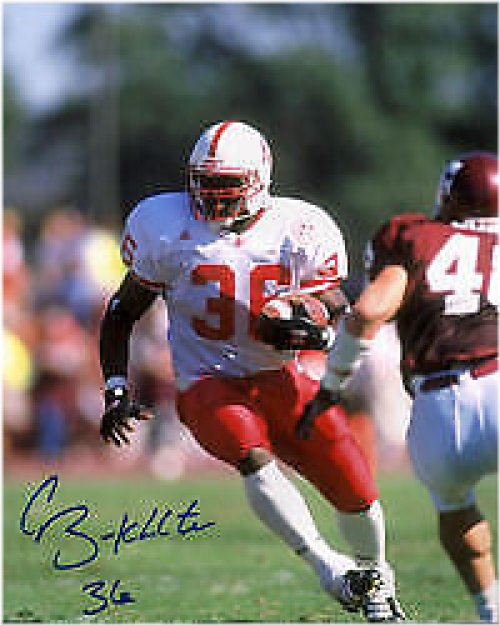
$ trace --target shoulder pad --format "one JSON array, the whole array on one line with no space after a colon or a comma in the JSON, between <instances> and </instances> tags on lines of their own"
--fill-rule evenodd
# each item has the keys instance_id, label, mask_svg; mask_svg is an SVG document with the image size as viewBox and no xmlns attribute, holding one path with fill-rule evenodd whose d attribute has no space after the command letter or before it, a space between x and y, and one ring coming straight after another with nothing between
<instances>
[{"instance_id":1,"label":"shoulder pad","mask_svg":"<svg viewBox=\"0 0 500 625\"><path fill-rule=\"evenodd\" d=\"M407 213L398 215L393 217L383 224L378 230L370 243L366 248L364 260L366 269L372 277L385 265L390 264L400 264L404 265L406 259L404 241L404 234L406 230L414 226L431 222L430 218L423 214L417 213Z\"/></svg>"},{"instance_id":2,"label":"shoulder pad","mask_svg":"<svg viewBox=\"0 0 500 625\"><path fill-rule=\"evenodd\" d=\"M181 232L190 216L189 199L187 193L183 192L165 193L149 197L139 202L130 214L127 221L128 230L138 231L151 235L154 239L161 235L163 239L175 238L176 234Z\"/></svg>"},{"instance_id":3,"label":"shoulder pad","mask_svg":"<svg viewBox=\"0 0 500 625\"><path fill-rule=\"evenodd\" d=\"M382 238L386 240L394 240L400 235L403 230L414 225L425 223L431 220L429 217L421 213L407 213L394 216L382 225L377 232L373 240L381 239Z\"/></svg>"},{"instance_id":4,"label":"shoulder pad","mask_svg":"<svg viewBox=\"0 0 500 625\"><path fill-rule=\"evenodd\" d=\"M386 222L393 227L399 228L406 227L420 223L430 221L430 218L426 215L422 213L405 213L394 216Z\"/></svg>"}]
</instances>

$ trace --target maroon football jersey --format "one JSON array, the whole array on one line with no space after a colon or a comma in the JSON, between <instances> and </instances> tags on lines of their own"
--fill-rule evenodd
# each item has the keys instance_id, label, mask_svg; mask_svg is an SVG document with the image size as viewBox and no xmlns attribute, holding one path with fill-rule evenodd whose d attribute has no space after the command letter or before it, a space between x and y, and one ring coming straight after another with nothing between
<instances>
[{"instance_id":1,"label":"maroon football jersey","mask_svg":"<svg viewBox=\"0 0 500 625\"><path fill-rule=\"evenodd\" d=\"M451 364L496 355L498 343L497 330L498 274L499 255L497 219L470 220L459 224L441 223L418 213L396 216L381 227L372 241L372 256L368 261L371 280L387 265L401 265L407 270L408 282L403 303L396 316L403 357L402 368L404 374L422 374L449 368Z\"/></svg>"}]
</instances>

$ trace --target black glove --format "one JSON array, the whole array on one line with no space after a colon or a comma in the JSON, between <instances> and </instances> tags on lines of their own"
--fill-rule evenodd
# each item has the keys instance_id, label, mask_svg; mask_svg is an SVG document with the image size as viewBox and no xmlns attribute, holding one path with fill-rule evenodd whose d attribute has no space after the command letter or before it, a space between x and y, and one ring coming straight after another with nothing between
<instances>
[{"instance_id":1,"label":"black glove","mask_svg":"<svg viewBox=\"0 0 500 625\"><path fill-rule=\"evenodd\" d=\"M321 327L305 316L293 316L290 320L285 320L264 315L260 315L258 326L258 333L260 340L267 344L271 345L278 350L325 350L330 346L331 340L331 330L327 327Z\"/></svg>"},{"instance_id":2,"label":"black glove","mask_svg":"<svg viewBox=\"0 0 500 625\"><path fill-rule=\"evenodd\" d=\"M122 443L129 444L129 442L126 432L133 432L134 428L130 421L133 420L146 420L153 416L135 401L130 399L128 390L126 386L117 386L112 389L106 390L104 395L105 401L105 410L101 419L100 432L101 438L107 443L112 442L119 447Z\"/></svg>"},{"instance_id":3,"label":"black glove","mask_svg":"<svg viewBox=\"0 0 500 625\"><path fill-rule=\"evenodd\" d=\"M340 395L321 387L320 389L314 398L306 404L302 415L296 425L296 434L299 439L308 439L310 435L315 419L323 412L332 406L338 404L341 399Z\"/></svg>"}]
</instances>

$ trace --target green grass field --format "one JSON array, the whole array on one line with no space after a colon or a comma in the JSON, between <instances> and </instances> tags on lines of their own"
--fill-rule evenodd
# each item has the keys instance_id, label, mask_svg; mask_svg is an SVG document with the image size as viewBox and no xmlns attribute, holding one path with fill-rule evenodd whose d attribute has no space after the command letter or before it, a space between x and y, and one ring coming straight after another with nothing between
<instances>
[{"instance_id":1,"label":"green grass field","mask_svg":"<svg viewBox=\"0 0 500 625\"><path fill-rule=\"evenodd\" d=\"M160 513L170 507L178 513L198 499L199 523L214 521L215 526L181 537L174 524L165 523L160 529L171 529L171 535L119 545L118 555L114 555L112 540L98 542L99 554L95 561L79 569L57 571L51 563L59 548L62 561L80 561L89 553L88 543L77 537L63 537L63 531L79 514L66 515L50 526L38 543L20 531L20 517L31 493L42 480L27 484L7 482L4 486L4 622L312 622L359 622L361 617L347 614L323 593L309 568L254 519L247 506L239 479L226 477L220 479L188 480L171 483L151 480L104 480L81 483L62 478L51 502L43 506L34 505L27 516L27 529L38 527L54 513L83 502L89 509L90 517L74 528L96 537L113 528L117 530L125 512L142 527L156 505ZM410 475L399 474L378 479L387 516L388 556L396 569L401 601L410 620L420 622L470 622L476 620L470 600L438 545L432 508L424 490ZM135 603L109 605L97 615L87 616L82 611L99 607L103 603L82 590L83 585L98 581L106 582L104 593L108 600L114 580L121 580L116 593L129 592ZM321 529L332 544L344 546L334 525L327 505L307 484L300 483ZM491 477L479 487L479 501L492 522L495 536L497 529L497 481ZM156 529L158 518L146 530Z\"/></svg>"}]
</instances>

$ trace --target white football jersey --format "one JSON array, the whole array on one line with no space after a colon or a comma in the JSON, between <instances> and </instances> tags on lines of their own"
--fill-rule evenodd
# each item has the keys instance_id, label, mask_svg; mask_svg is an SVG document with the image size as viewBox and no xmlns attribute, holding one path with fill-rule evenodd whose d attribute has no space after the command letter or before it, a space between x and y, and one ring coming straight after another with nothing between
<instances>
[{"instance_id":1,"label":"white football jersey","mask_svg":"<svg viewBox=\"0 0 500 625\"><path fill-rule=\"evenodd\" d=\"M169 327L168 334L178 386L184 390L195 380L207 375L242 376L266 369L276 369L293 356L290 352L280 352L255 339L256 320L264 303L281 290L300 287L318 291L331 288L347 275L347 260L344 241L339 228L322 209L300 200L272 197L270 206L249 229L240 234L227 231L215 232L207 222L195 220L191 213L189 195L185 192L160 194L146 199L138 204L128 218L122 240L122 256L125 263L142 283L162 293L167 304Z\"/></svg>"}]
</instances>

